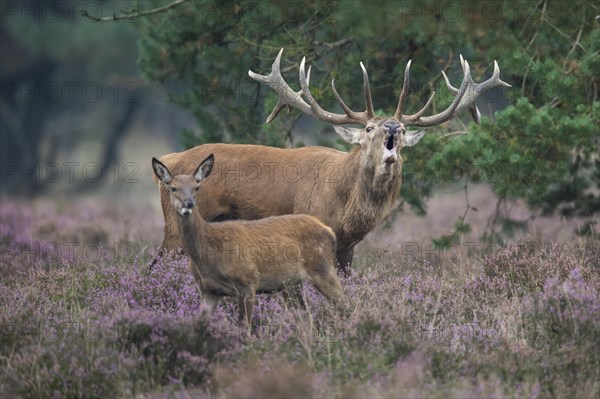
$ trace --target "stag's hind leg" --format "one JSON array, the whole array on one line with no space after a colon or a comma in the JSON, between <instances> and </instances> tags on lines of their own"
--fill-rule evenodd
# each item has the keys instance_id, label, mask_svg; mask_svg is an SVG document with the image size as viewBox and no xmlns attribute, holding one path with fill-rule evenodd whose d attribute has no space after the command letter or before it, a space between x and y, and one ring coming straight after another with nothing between
<instances>
[{"instance_id":1,"label":"stag's hind leg","mask_svg":"<svg viewBox=\"0 0 600 399\"><path fill-rule=\"evenodd\" d=\"M239 321L241 326L246 328L250 333L251 324L253 309L256 300L255 293L255 289L251 289L240 292L238 297L239 315Z\"/></svg>"},{"instance_id":2,"label":"stag's hind leg","mask_svg":"<svg viewBox=\"0 0 600 399\"><path fill-rule=\"evenodd\" d=\"M296 284L289 288L284 290L282 294L286 302L290 303L294 306L297 306L303 309L306 309L306 303L304 297L303 283L301 282Z\"/></svg>"}]
</instances>

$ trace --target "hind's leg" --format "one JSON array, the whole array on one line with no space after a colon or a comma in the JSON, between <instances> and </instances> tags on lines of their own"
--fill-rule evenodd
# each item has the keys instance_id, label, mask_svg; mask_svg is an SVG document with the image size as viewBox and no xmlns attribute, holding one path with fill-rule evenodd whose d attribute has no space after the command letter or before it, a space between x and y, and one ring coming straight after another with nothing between
<instances>
[{"instance_id":1,"label":"hind's leg","mask_svg":"<svg viewBox=\"0 0 600 399\"><path fill-rule=\"evenodd\" d=\"M202 296L203 302L209 306L212 312L215 309L218 303L219 298L210 294L202 292Z\"/></svg>"},{"instance_id":2,"label":"hind's leg","mask_svg":"<svg viewBox=\"0 0 600 399\"><path fill-rule=\"evenodd\" d=\"M338 276L335 271L334 261L324 260L322 266L317 268L314 272L310 273L309 278L317 290L327 298L336 304L345 301L345 295Z\"/></svg>"}]
</instances>

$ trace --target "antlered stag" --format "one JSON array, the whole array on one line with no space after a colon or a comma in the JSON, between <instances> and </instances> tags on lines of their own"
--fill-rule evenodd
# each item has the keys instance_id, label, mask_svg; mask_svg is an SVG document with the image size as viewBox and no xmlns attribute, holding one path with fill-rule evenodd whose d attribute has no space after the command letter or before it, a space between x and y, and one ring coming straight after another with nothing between
<instances>
[{"instance_id":1,"label":"antlered stag","mask_svg":"<svg viewBox=\"0 0 600 399\"><path fill-rule=\"evenodd\" d=\"M167 154L160 159L174 174L192 173L199 160L214 152L217 159L216 176L197 197L204 205L201 211L204 218L211 221L230 219L257 219L275 215L292 214L307 214L315 216L332 228L338 238L337 257L339 269L347 273L351 265L354 246L388 215L398 195L402 180L402 159L399 153L402 147L415 145L425 134L421 131L407 131L406 126L424 127L437 125L450 120L463 111L470 110L475 121L479 123L479 112L474 104L479 95L492 88L509 85L500 79L498 66L495 61L492 78L478 84L471 79L469 63L461 58L464 78L457 89L444 77L454 99L447 109L435 115L423 116L434 99L435 91L421 110L411 115L405 114L405 103L408 91L410 60L405 68L404 81L395 113L391 116L375 116L366 69L361 62L366 110L361 112L352 111L340 97L332 80L332 91L345 114L331 113L321 108L309 90L310 69L306 75L304 58L299 67L300 91L296 92L283 79L280 69L282 49L275 60L269 75L259 75L249 70L249 76L277 92L279 99L267 122L271 122L284 107L295 108L319 120L333 124L336 132L346 141L356 145L349 153L318 146L290 149L282 149L256 145L204 144L179 153ZM160 192L165 224L162 250L174 250L182 246L175 223L175 215L169 205L169 192L162 187ZM338 125L359 124L364 128L351 128Z\"/></svg>"},{"instance_id":2,"label":"antlered stag","mask_svg":"<svg viewBox=\"0 0 600 399\"><path fill-rule=\"evenodd\" d=\"M169 203L176 215L176 226L184 249L190 260L191 269L206 301L214 305L220 296L232 296L238 300L240 321L243 325L250 326L256 292L272 292L296 287L305 280L311 282L322 294L335 303L344 301L344 293L335 270L335 258L336 238L332 230L314 217L307 215L286 215L251 221L232 221L220 223L208 223L192 209L196 206L195 193L211 180L206 180L213 168L214 157L211 153L190 175L172 175L168 168L153 157L152 166L156 176L169 193ZM204 202L200 202L198 208L204 208Z\"/></svg>"}]
</instances>

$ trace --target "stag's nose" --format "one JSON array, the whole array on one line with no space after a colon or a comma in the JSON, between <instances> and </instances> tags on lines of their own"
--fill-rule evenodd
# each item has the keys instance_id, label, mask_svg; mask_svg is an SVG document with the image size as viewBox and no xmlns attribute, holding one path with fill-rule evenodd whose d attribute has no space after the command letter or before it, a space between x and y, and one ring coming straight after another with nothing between
<instances>
[{"instance_id":1,"label":"stag's nose","mask_svg":"<svg viewBox=\"0 0 600 399\"><path fill-rule=\"evenodd\" d=\"M190 209L194 207L196 203L194 199L186 199L184 202L185 207Z\"/></svg>"},{"instance_id":2,"label":"stag's nose","mask_svg":"<svg viewBox=\"0 0 600 399\"><path fill-rule=\"evenodd\" d=\"M397 134L401 125L397 122L393 121L388 121L383 124L383 128L385 132L389 135L393 135L392 136Z\"/></svg>"}]
</instances>

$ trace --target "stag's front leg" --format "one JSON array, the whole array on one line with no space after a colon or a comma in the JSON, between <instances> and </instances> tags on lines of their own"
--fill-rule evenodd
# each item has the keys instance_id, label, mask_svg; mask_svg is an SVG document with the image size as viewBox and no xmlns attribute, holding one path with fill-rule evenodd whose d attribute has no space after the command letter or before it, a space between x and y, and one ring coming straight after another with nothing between
<instances>
[{"instance_id":1,"label":"stag's front leg","mask_svg":"<svg viewBox=\"0 0 600 399\"><path fill-rule=\"evenodd\" d=\"M341 251L336 254L337 262L337 269L344 277L348 277L350 275L352 263L354 247L343 251Z\"/></svg>"}]
</instances>

